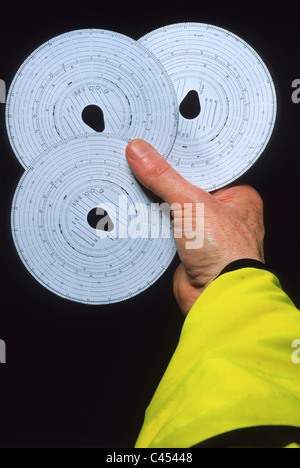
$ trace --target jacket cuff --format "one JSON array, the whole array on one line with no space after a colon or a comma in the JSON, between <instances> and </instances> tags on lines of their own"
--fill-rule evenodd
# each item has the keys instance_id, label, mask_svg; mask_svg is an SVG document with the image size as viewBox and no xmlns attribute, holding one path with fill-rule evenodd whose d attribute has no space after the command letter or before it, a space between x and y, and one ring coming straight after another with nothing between
<instances>
[{"instance_id":1,"label":"jacket cuff","mask_svg":"<svg viewBox=\"0 0 300 468\"><path fill-rule=\"evenodd\" d=\"M266 264L261 261L246 258L244 259L240 259L232 262L225 267L219 274L216 278L217 278L225 273L226 273L240 269L245 268L252 268L261 269L265 270L270 271L270 270Z\"/></svg>"}]
</instances>

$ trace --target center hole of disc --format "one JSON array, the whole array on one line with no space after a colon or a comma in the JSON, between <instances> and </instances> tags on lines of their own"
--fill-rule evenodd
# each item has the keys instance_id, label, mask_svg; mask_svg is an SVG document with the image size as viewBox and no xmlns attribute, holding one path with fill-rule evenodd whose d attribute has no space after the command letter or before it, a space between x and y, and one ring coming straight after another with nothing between
<instances>
[{"instance_id":1,"label":"center hole of disc","mask_svg":"<svg viewBox=\"0 0 300 468\"><path fill-rule=\"evenodd\" d=\"M201 108L199 96L197 91L193 90L192 90L187 93L187 94L182 101L179 107L180 114L185 118L190 120L196 118L200 114L201 110Z\"/></svg>"},{"instance_id":2,"label":"center hole of disc","mask_svg":"<svg viewBox=\"0 0 300 468\"><path fill-rule=\"evenodd\" d=\"M103 132L105 128L104 116L102 110L99 106L95 105L89 105L83 109L82 114L82 118L83 122L95 131L98 132Z\"/></svg>"},{"instance_id":3,"label":"center hole of disc","mask_svg":"<svg viewBox=\"0 0 300 468\"><path fill-rule=\"evenodd\" d=\"M114 228L114 227L113 223L106 210L98 207L99 208L95 207L97 208L93 208L88 214L87 217L87 221L90 226L92 228L107 232L111 232Z\"/></svg>"}]
</instances>

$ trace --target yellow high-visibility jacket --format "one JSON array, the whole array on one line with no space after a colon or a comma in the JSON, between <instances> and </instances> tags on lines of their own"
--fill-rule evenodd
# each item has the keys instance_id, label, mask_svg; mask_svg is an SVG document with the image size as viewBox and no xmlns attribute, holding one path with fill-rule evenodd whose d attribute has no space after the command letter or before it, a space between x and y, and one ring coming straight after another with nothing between
<instances>
[{"instance_id":1,"label":"yellow high-visibility jacket","mask_svg":"<svg viewBox=\"0 0 300 468\"><path fill-rule=\"evenodd\" d=\"M177 348L146 412L144 423L136 444L136 448L171 448L239 446L259 446L300 447L300 312L282 289L278 279L269 271L254 267L247 267L226 272L218 277L207 287L191 309L184 323Z\"/></svg>"}]
</instances>

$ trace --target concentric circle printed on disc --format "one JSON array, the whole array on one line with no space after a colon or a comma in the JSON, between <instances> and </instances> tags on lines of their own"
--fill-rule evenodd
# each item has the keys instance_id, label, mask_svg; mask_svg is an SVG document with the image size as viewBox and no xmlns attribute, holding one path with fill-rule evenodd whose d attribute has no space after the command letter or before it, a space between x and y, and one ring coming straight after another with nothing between
<instances>
[{"instance_id":1,"label":"concentric circle printed on disc","mask_svg":"<svg viewBox=\"0 0 300 468\"><path fill-rule=\"evenodd\" d=\"M255 50L241 38L227 30L211 25L200 23L178 23L157 29L143 36L139 41L159 58L173 82L177 95L179 110L190 99L195 99L194 107L197 111L193 116L180 112L177 138L171 153L167 158L170 164L176 168L180 174L192 183L209 191L220 188L234 181L249 169L263 152L270 138L275 124L277 105L275 88L270 74L265 64Z\"/></svg>"},{"instance_id":2,"label":"concentric circle printed on disc","mask_svg":"<svg viewBox=\"0 0 300 468\"><path fill-rule=\"evenodd\" d=\"M26 59L17 72L9 89L6 107L6 125L10 142L15 153L23 167L28 168L42 152L65 139L91 132L93 128L83 120L83 111L90 106L96 106L102 111L104 120L104 133L113 134L130 139L142 138L150 142L164 155L168 155L175 140L178 122L178 108L175 91L171 81L158 59L138 42L124 35L112 31L97 29L85 29L72 31L53 38L39 47Z\"/></svg>"},{"instance_id":3,"label":"concentric circle printed on disc","mask_svg":"<svg viewBox=\"0 0 300 468\"><path fill-rule=\"evenodd\" d=\"M125 149L127 141L107 135L90 134L83 137L68 140L49 150L36 161L35 165L27 170L20 181L14 197L11 217L13 238L20 258L33 277L49 290L62 297L77 302L89 304L107 304L126 300L140 293L152 285L166 270L175 256L176 250L170 226L170 237L151 238L150 231L151 227L149 215L150 200L134 178L125 158ZM114 231L100 231L89 222L89 215L98 207L102 207L114 223ZM142 236L121 236L122 227L127 227L140 220ZM139 217L140 203L148 208L146 217Z\"/></svg>"}]
</instances>

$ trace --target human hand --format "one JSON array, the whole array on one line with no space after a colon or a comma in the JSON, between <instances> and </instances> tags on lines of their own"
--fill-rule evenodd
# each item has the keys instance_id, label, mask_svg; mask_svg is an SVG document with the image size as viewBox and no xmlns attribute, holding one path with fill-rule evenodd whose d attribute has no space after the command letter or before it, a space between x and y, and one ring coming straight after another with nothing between
<instances>
[{"instance_id":1,"label":"human hand","mask_svg":"<svg viewBox=\"0 0 300 468\"><path fill-rule=\"evenodd\" d=\"M191 184L178 174L154 148L143 140L138 139L130 141L126 149L126 158L134 174L142 184L160 197L170 205L178 204L183 208L185 203L190 203L193 208L188 216L191 221L190 225L193 230L197 226L196 211L197 204L202 203L204 207L204 238L200 248L194 249L187 248L187 242L191 242L189 235L183 228L186 222L183 209L173 209L173 232L181 231L182 237L174 236L181 263L175 273L173 281L173 288L175 297L183 314L187 314L196 300L204 290L228 264L236 260L248 258L264 262L263 244L264 234L263 211L263 204L260 196L254 189L247 185L241 185L220 189L210 194L202 189Z\"/></svg>"}]
</instances>

